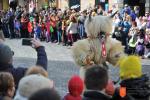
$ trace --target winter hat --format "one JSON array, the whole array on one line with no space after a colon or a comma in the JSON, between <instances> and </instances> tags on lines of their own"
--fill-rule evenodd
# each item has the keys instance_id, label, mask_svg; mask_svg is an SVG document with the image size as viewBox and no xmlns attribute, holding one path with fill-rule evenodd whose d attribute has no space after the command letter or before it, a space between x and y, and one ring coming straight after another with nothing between
<instances>
[{"instance_id":1,"label":"winter hat","mask_svg":"<svg viewBox=\"0 0 150 100\"><path fill-rule=\"evenodd\" d=\"M19 94L24 97L28 97L34 93L35 92L42 89L47 88L53 88L53 81L52 81L49 79L41 75L37 75L39 74L35 75L32 75L26 76L20 80L19 84L18 89Z\"/></svg>"},{"instance_id":2,"label":"winter hat","mask_svg":"<svg viewBox=\"0 0 150 100\"><path fill-rule=\"evenodd\" d=\"M10 47L2 43L0 43L0 63L8 63L12 58L14 54L14 53L10 48Z\"/></svg>"},{"instance_id":3,"label":"winter hat","mask_svg":"<svg viewBox=\"0 0 150 100\"><path fill-rule=\"evenodd\" d=\"M141 77L142 73L142 68L140 60L140 58L136 56L130 56L123 58L119 61L120 69L120 75L121 79L123 79L136 78Z\"/></svg>"},{"instance_id":4,"label":"winter hat","mask_svg":"<svg viewBox=\"0 0 150 100\"><path fill-rule=\"evenodd\" d=\"M76 75L74 76L69 80L68 85L68 89L71 95L75 97L80 96L82 93L84 88L84 84L83 80L78 76Z\"/></svg>"}]
</instances>

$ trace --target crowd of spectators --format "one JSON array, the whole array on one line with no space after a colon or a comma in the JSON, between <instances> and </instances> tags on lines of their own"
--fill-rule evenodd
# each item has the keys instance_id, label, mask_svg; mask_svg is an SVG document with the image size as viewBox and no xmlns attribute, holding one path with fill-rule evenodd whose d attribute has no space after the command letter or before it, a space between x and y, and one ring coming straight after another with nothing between
<instances>
[{"instance_id":1,"label":"crowd of spectators","mask_svg":"<svg viewBox=\"0 0 150 100\"><path fill-rule=\"evenodd\" d=\"M68 83L68 92L64 97L60 97L60 96L55 87L53 80L48 78L47 65L47 55L44 48L38 40L49 42L58 43L58 44L63 43L63 45L70 46L79 39L87 38L84 28L84 22L89 12L92 16L103 15L105 16L111 14L113 10L107 13L100 8L96 8L88 10L81 11L71 10L67 10L63 12L59 9L41 9L39 13L33 13L29 14L25 8L17 7L15 12L11 9L7 12L2 12L1 21L1 28L6 38L30 38L35 37L32 40L32 44L35 49L37 53L37 62L34 66L29 68L17 67L17 68L13 66L13 57L14 53L9 46L5 45L4 38L0 39L0 100L63 100L126 100L149 100L150 93L149 78L142 71L142 66L139 57L131 55L130 54L137 54L142 57L148 57L150 52L149 50L150 40L150 17L149 13L142 17L138 15L138 11L131 10L130 6L124 6L126 7L117 13L114 19L114 30L112 33L112 37L122 42L125 48L125 52L130 55L124 58L119 61L120 69L119 68L120 86L115 88L115 86L109 77L108 70L104 68L99 65L94 65L86 70L84 79L81 79L78 75L70 76Z\"/></svg>"},{"instance_id":2,"label":"crowd of spectators","mask_svg":"<svg viewBox=\"0 0 150 100\"><path fill-rule=\"evenodd\" d=\"M116 9L115 5L114 7L113 5L113 10L105 11L99 6L99 7L90 8L83 11L78 11L75 9L68 9L63 11L60 9L54 8L40 9L39 12L34 11L33 13L27 13L29 12L25 8L18 6L15 11L10 8L7 12L1 12L0 16L1 20L0 25L5 37L10 38L29 38L33 37L44 41L49 42L61 44L61 43L65 46L72 46L73 43L80 39L87 38L86 33L84 29L84 22L86 18L86 17L90 12L93 16L102 15L107 16L112 14ZM149 58L150 54L150 34L150 13L146 12L144 16L140 16L139 14L139 10L136 6L133 10L130 6L126 5L125 5L123 9L119 10L114 19L113 23L114 29L111 36L122 42L125 48L125 52L130 55L131 54L136 54L142 57L143 58Z\"/></svg>"}]
</instances>

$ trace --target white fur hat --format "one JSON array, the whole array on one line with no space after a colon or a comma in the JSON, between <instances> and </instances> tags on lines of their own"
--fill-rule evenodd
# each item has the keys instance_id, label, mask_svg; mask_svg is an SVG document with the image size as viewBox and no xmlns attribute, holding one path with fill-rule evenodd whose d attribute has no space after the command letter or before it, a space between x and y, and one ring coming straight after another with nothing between
<instances>
[{"instance_id":1,"label":"white fur hat","mask_svg":"<svg viewBox=\"0 0 150 100\"><path fill-rule=\"evenodd\" d=\"M86 18L85 23L84 27L85 25L85 30L87 34L88 37L97 38L97 36L98 36L100 32L104 32L108 34L112 32L112 22L113 24L112 20L113 16L119 11L115 11L111 16L103 16L99 15L99 16L92 17L90 13L88 18L87 16L87 20Z\"/></svg>"},{"instance_id":2,"label":"white fur hat","mask_svg":"<svg viewBox=\"0 0 150 100\"><path fill-rule=\"evenodd\" d=\"M26 97L28 98L30 95L37 91L41 89L48 88L53 88L54 84L53 86L53 81L52 81L49 79L41 75L28 75L30 76L26 76L20 80L18 88L18 92L21 96Z\"/></svg>"}]
</instances>

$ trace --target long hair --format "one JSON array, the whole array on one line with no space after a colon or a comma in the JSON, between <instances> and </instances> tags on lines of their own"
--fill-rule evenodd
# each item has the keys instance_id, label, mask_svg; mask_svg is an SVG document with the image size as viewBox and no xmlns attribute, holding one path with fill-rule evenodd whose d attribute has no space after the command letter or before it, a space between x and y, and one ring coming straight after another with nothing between
<instances>
[{"instance_id":1,"label":"long hair","mask_svg":"<svg viewBox=\"0 0 150 100\"><path fill-rule=\"evenodd\" d=\"M77 23L77 21L75 17L76 16L72 16L71 18L71 22L76 23Z\"/></svg>"}]
</instances>

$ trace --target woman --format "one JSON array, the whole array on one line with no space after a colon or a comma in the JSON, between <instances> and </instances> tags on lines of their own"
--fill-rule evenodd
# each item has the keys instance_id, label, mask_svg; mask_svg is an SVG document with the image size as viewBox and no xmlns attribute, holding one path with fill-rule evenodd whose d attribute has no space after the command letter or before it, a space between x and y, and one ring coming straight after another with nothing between
<instances>
[{"instance_id":1,"label":"woman","mask_svg":"<svg viewBox=\"0 0 150 100\"><path fill-rule=\"evenodd\" d=\"M56 16L53 12L53 14L51 14L50 19L50 28L51 38L51 42L57 43L58 39L57 41L57 34L56 21Z\"/></svg>"},{"instance_id":2,"label":"woman","mask_svg":"<svg viewBox=\"0 0 150 100\"><path fill-rule=\"evenodd\" d=\"M136 44L136 53L143 58L143 57L145 50L144 44L145 36L145 30L141 29L139 33L138 34L138 38Z\"/></svg>"},{"instance_id":3,"label":"woman","mask_svg":"<svg viewBox=\"0 0 150 100\"><path fill-rule=\"evenodd\" d=\"M68 45L67 44L67 33L66 35L67 22L68 17L64 16L64 17L62 21L62 41L64 46Z\"/></svg>"},{"instance_id":4,"label":"woman","mask_svg":"<svg viewBox=\"0 0 150 100\"><path fill-rule=\"evenodd\" d=\"M0 72L0 100L12 100L12 98L14 95L15 89L15 85L13 76L11 74L7 72Z\"/></svg>"},{"instance_id":5,"label":"woman","mask_svg":"<svg viewBox=\"0 0 150 100\"><path fill-rule=\"evenodd\" d=\"M128 34L131 27L131 25L130 20L131 22L131 17L128 15L127 14L123 23L123 32L125 33L125 37L124 38L126 39L125 50L125 51L128 50Z\"/></svg>"},{"instance_id":6,"label":"woman","mask_svg":"<svg viewBox=\"0 0 150 100\"><path fill-rule=\"evenodd\" d=\"M134 54L135 52L136 45L137 39L137 35L138 31L137 24L136 22L132 22L132 26L130 30L128 35L129 39L129 41L128 46L129 44L128 54Z\"/></svg>"},{"instance_id":7,"label":"woman","mask_svg":"<svg viewBox=\"0 0 150 100\"><path fill-rule=\"evenodd\" d=\"M77 41L78 33L78 24L76 19L75 16L71 16L70 19L71 21L67 29L67 32L70 36L71 37L69 43L70 41L70 45L71 47L73 43Z\"/></svg>"},{"instance_id":8,"label":"woman","mask_svg":"<svg viewBox=\"0 0 150 100\"><path fill-rule=\"evenodd\" d=\"M21 30L21 37L24 38L28 38L29 37L28 28L28 21L29 23L28 18L26 15L22 15L21 22L21 27L22 25L20 32Z\"/></svg>"}]
</instances>

